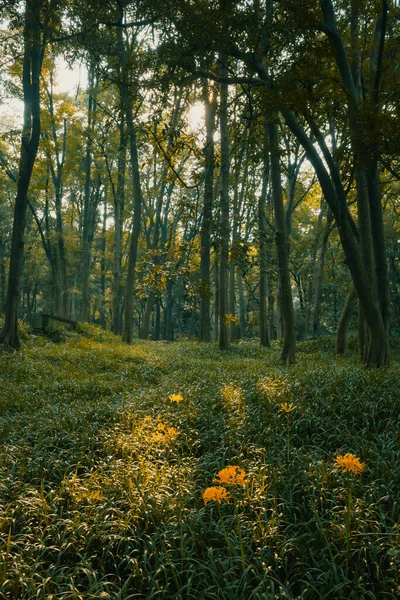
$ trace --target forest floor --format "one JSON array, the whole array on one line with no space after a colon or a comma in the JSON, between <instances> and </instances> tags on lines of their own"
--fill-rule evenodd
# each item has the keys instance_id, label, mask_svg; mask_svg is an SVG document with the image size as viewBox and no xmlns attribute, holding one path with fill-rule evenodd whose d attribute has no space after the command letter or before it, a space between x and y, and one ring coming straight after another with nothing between
<instances>
[{"instance_id":1,"label":"forest floor","mask_svg":"<svg viewBox=\"0 0 400 600\"><path fill-rule=\"evenodd\" d=\"M221 353L214 344L141 342L126 346L110 335L90 327L59 342L27 335L21 353L0 354L0 599L206 599L235 600L320 599L396 599L400 594L400 345L394 347L391 368L365 370L354 357L334 358L334 341L328 338L299 344L297 365L284 369L279 363L279 346L261 350L256 341L235 344L229 352ZM357 458L338 459L349 453Z\"/></svg>"}]
</instances>

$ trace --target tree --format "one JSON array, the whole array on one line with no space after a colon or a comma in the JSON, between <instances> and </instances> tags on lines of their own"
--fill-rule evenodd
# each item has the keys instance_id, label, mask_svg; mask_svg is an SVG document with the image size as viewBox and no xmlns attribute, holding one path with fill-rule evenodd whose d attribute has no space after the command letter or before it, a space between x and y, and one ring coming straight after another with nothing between
<instances>
[{"instance_id":1,"label":"tree","mask_svg":"<svg viewBox=\"0 0 400 600\"><path fill-rule=\"evenodd\" d=\"M219 117L220 121L221 149L221 180L220 203L220 249L219 272L219 321L220 325L219 346L221 350L225 350L229 349L229 328L228 305L228 274L229 240L230 229L229 218L229 143L228 120L228 83L222 82L220 86L220 113ZM221 78L225 80L227 73L226 57L222 54L219 58Z\"/></svg>"},{"instance_id":2,"label":"tree","mask_svg":"<svg viewBox=\"0 0 400 600\"><path fill-rule=\"evenodd\" d=\"M206 139L204 150L205 164L204 191L202 221L200 236L200 250L201 254L200 273L200 341L211 341L211 327L210 323L211 319L210 309L211 287L210 249L211 247L210 232L212 224L212 211L214 191L214 148L215 116L217 95L214 88L205 80L203 83L203 100L205 108L205 117Z\"/></svg>"},{"instance_id":3,"label":"tree","mask_svg":"<svg viewBox=\"0 0 400 600\"><path fill-rule=\"evenodd\" d=\"M289 365L295 363L295 330L291 284L288 260L288 244L285 215L280 171L279 148L278 127L276 123L268 119L267 125L268 137L270 145L272 194L274 209L275 239L277 251L280 292L280 304L281 302L284 329L283 344L281 356L282 363Z\"/></svg>"},{"instance_id":4,"label":"tree","mask_svg":"<svg viewBox=\"0 0 400 600\"><path fill-rule=\"evenodd\" d=\"M42 27L46 20L43 0L26 0L25 6L23 40L24 47L23 54L23 70L22 75L24 107L24 118L21 144L16 197L15 202L12 240L4 327L0 335L0 343L9 348L18 349L20 345L18 329L18 310L19 306L26 217L28 202L28 191L40 139L40 78L47 36L47 31Z\"/></svg>"}]
</instances>

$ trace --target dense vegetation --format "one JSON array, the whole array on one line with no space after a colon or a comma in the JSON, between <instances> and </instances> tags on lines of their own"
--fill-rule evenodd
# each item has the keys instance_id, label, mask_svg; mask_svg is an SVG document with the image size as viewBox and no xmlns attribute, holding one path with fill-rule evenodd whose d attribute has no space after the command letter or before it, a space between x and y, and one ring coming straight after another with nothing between
<instances>
[{"instance_id":1,"label":"dense vegetation","mask_svg":"<svg viewBox=\"0 0 400 600\"><path fill-rule=\"evenodd\" d=\"M152 598L248 600L398 598L400 590L399 508L400 504L399 432L400 398L399 346L392 348L396 363L390 368L364 370L355 359L356 339L351 339L351 357L332 359L332 337L299 344L297 364L288 371L280 365L278 344L266 350L254 342L242 342L223 354L213 344L145 342L130 346L94 327L82 326L79 333L68 334L58 343L24 334L23 353L1 355L0 452L0 597L9 600L47 599ZM213 481L219 472L229 466L238 466L246 475L242 485L231 485ZM366 466L363 473L344 472L335 459L348 453L356 455ZM221 486L229 492L228 500L203 502L204 490Z\"/></svg>"}]
</instances>

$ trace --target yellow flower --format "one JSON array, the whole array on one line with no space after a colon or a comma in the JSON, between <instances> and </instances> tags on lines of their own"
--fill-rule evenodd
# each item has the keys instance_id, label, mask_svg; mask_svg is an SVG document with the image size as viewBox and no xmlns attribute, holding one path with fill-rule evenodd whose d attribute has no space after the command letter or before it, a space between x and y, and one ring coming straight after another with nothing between
<instances>
[{"instance_id":1,"label":"yellow flower","mask_svg":"<svg viewBox=\"0 0 400 600\"><path fill-rule=\"evenodd\" d=\"M152 438L153 442L160 442L165 443L170 440L176 438L180 433L176 428L172 427L167 427L164 423L159 423L156 428L156 431L152 434Z\"/></svg>"},{"instance_id":2,"label":"yellow flower","mask_svg":"<svg viewBox=\"0 0 400 600\"><path fill-rule=\"evenodd\" d=\"M169 437L173 439L174 438L176 437L181 433L173 427L168 427L166 432L168 436Z\"/></svg>"},{"instance_id":3,"label":"yellow flower","mask_svg":"<svg viewBox=\"0 0 400 600\"><path fill-rule=\"evenodd\" d=\"M216 483L221 483L229 485L240 485L244 486L247 482L247 474L240 468L236 466L228 466L220 471L217 475L212 481Z\"/></svg>"},{"instance_id":4,"label":"yellow flower","mask_svg":"<svg viewBox=\"0 0 400 600\"><path fill-rule=\"evenodd\" d=\"M183 395L180 393L176 394L173 394L168 397L171 402L180 403L183 399Z\"/></svg>"},{"instance_id":5,"label":"yellow flower","mask_svg":"<svg viewBox=\"0 0 400 600\"><path fill-rule=\"evenodd\" d=\"M236 317L232 314L225 314L224 317L224 325L228 327L229 323L235 323L235 325L238 321L237 317Z\"/></svg>"},{"instance_id":6,"label":"yellow flower","mask_svg":"<svg viewBox=\"0 0 400 600\"><path fill-rule=\"evenodd\" d=\"M243 404L244 402L244 391L240 387L233 384L227 384L221 389L220 393L226 404L231 406Z\"/></svg>"},{"instance_id":7,"label":"yellow flower","mask_svg":"<svg viewBox=\"0 0 400 600\"><path fill-rule=\"evenodd\" d=\"M227 501L229 498L229 494L226 489L220 486L213 487L209 487L205 489L202 496L205 503L212 501L216 501L220 504L223 500Z\"/></svg>"},{"instance_id":8,"label":"yellow flower","mask_svg":"<svg viewBox=\"0 0 400 600\"><path fill-rule=\"evenodd\" d=\"M293 411L298 407L292 403L282 402L280 405L281 410L287 414L288 414Z\"/></svg>"},{"instance_id":9,"label":"yellow flower","mask_svg":"<svg viewBox=\"0 0 400 600\"><path fill-rule=\"evenodd\" d=\"M350 471L356 474L362 473L365 469L365 463L360 463L360 459L353 454L348 453L343 456L338 455L335 460L338 466L342 468L344 472Z\"/></svg>"}]
</instances>

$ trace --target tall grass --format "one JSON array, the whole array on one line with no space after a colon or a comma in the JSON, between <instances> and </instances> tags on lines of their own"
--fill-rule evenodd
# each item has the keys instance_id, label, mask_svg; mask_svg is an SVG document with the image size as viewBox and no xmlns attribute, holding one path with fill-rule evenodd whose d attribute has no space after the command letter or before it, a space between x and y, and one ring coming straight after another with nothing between
<instances>
[{"instance_id":1,"label":"tall grass","mask_svg":"<svg viewBox=\"0 0 400 600\"><path fill-rule=\"evenodd\" d=\"M353 359L332 359L330 340L301 344L297 366L284 370L278 363L278 349L260 349L256 343L240 344L223 354L213 345L183 342L173 344L141 342L129 348L110 336L88 330L57 344L31 336L20 354L0 354L0 598L9 599L214 599L231 600L320 599L394 599L400 597L400 426L400 368L396 360L391 368L365 370ZM351 452L367 465L364 472L357 475L337 467L335 457ZM232 464L246 473L246 485L221 484L216 474ZM220 485L227 490L228 500L203 502L204 490Z\"/></svg>"}]
</instances>

